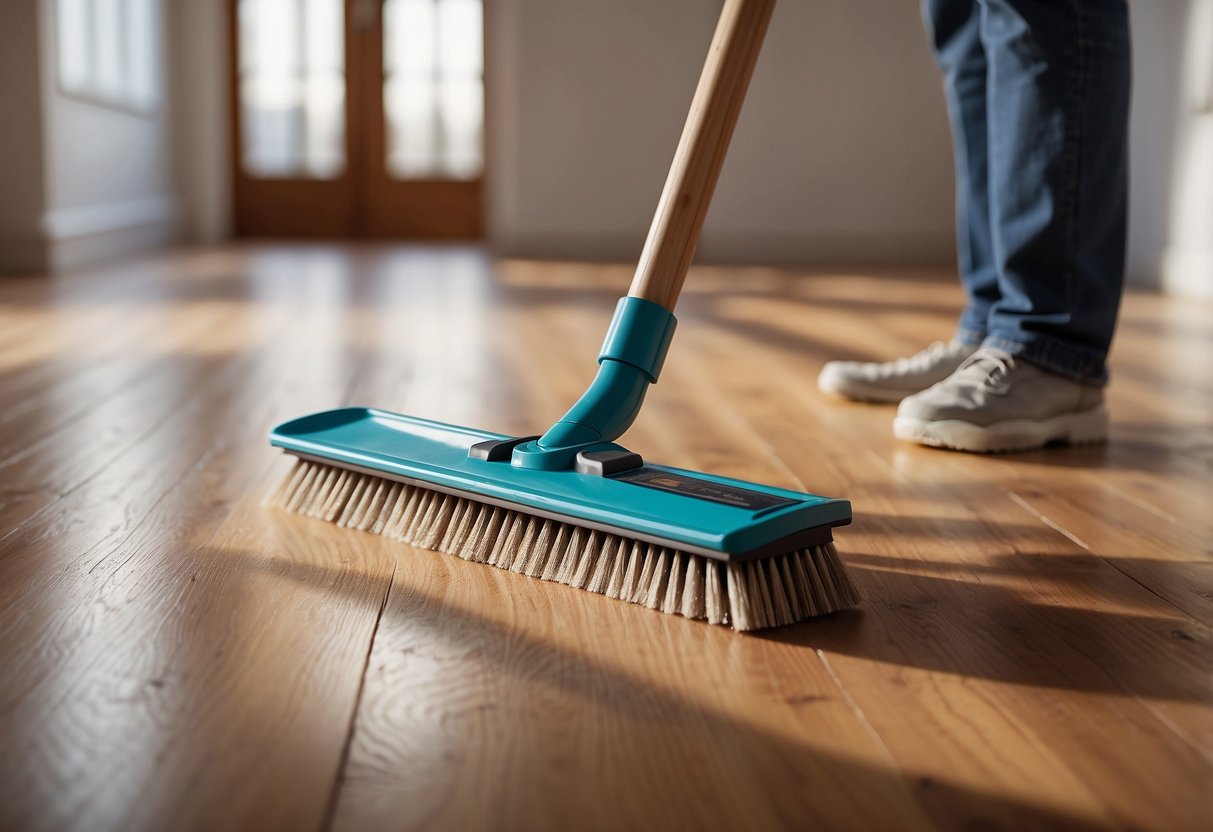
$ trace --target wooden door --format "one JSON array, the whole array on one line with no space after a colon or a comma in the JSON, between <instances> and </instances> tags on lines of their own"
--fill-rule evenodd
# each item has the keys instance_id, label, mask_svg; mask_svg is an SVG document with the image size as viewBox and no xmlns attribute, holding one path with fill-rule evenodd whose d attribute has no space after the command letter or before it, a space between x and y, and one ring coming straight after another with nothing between
<instances>
[{"instance_id":1,"label":"wooden door","mask_svg":"<svg viewBox=\"0 0 1213 832\"><path fill-rule=\"evenodd\" d=\"M481 0L229 0L231 13L234 213L236 233L243 235L326 237L477 238L482 235L483 127L483 41Z\"/></svg>"}]
</instances>

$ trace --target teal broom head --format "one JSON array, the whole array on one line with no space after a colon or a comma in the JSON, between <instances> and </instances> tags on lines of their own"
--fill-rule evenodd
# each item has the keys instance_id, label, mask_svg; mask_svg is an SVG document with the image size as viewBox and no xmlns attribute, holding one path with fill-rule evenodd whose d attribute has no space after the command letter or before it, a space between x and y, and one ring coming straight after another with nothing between
<instances>
[{"instance_id":1,"label":"teal broom head","mask_svg":"<svg viewBox=\"0 0 1213 832\"><path fill-rule=\"evenodd\" d=\"M697 619L748 630L788 624L856 604L858 597L832 542L831 528L851 522L850 502L643 462L639 456L606 442L580 450L571 469L537 470L512 463L514 449L532 441L372 409L349 408L313 414L287 422L272 430L270 441L300 460L270 500L270 504L352 528L382 534L408 543Z\"/></svg>"}]
</instances>

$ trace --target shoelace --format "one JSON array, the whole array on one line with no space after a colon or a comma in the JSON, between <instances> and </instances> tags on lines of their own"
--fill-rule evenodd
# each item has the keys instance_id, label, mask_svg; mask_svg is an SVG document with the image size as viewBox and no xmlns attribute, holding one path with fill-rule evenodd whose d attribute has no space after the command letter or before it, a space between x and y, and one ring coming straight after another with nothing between
<instances>
[{"instance_id":1,"label":"shoelace","mask_svg":"<svg viewBox=\"0 0 1213 832\"><path fill-rule=\"evenodd\" d=\"M957 372L981 378L982 383L996 386L1016 367L1016 360L1010 353L984 348L979 350L963 362Z\"/></svg>"},{"instance_id":2,"label":"shoelace","mask_svg":"<svg viewBox=\"0 0 1213 832\"><path fill-rule=\"evenodd\" d=\"M937 340L923 350L911 356L898 358L893 362L894 368L897 372L920 372L930 370L935 363L946 357L951 348L951 344Z\"/></svg>"}]
</instances>

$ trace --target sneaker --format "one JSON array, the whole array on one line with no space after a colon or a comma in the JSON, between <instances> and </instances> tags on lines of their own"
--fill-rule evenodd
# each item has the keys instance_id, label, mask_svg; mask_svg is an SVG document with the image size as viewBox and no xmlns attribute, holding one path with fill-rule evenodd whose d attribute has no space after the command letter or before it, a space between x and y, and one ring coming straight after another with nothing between
<instances>
[{"instance_id":1,"label":"sneaker","mask_svg":"<svg viewBox=\"0 0 1213 832\"><path fill-rule=\"evenodd\" d=\"M954 341L936 342L913 356L880 363L874 362L831 361L824 366L818 378L819 389L826 393L857 401L889 403L897 402L946 378L976 351L978 347Z\"/></svg>"},{"instance_id":2,"label":"sneaker","mask_svg":"<svg viewBox=\"0 0 1213 832\"><path fill-rule=\"evenodd\" d=\"M1103 441L1107 437L1108 419L1101 387L1084 384L1044 370L998 349L982 347L946 379L900 402L893 427L896 437L927 445L973 452L997 452L1027 450L1053 443L1078 444Z\"/></svg>"}]
</instances>

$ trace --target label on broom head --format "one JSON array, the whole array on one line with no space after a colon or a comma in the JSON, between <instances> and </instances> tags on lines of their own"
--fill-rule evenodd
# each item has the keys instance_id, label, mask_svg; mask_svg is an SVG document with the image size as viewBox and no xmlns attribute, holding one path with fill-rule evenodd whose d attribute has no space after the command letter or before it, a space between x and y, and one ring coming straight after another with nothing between
<instances>
[{"instance_id":1,"label":"label on broom head","mask_svg":"<svg viewBox=\"0 0 1213 832\"><path fill-rule=\"evenodd\" d=\"M616 475L610 478L665 491L754 511L795 504L797 501L774 495L644 466L639 468Z\"/></svg>"}]
</instances>

